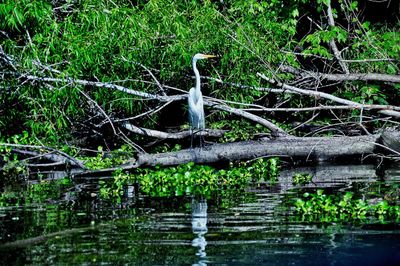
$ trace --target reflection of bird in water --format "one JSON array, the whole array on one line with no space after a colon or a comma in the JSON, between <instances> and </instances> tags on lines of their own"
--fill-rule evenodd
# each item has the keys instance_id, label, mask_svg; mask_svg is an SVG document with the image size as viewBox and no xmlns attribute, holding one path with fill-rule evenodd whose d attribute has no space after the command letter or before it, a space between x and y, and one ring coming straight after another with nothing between
<instances>
[{"instance_id":1,"label":"reflection of bird in water","mask_svg":"<svg viewBox=\"0 0 400 266\"><path fill-rule=\"evenodd\" d=\"M207 226L207 202L203 199L199 201L192 199L192 232L198 236L192 241L192 247L198 247L198 252L195 254L200 257L200 261L196 265L207 265L203 259L206 255L205 249L207 244L206 240L204 236L208 231Z\"/></svg>"}]
</instances>

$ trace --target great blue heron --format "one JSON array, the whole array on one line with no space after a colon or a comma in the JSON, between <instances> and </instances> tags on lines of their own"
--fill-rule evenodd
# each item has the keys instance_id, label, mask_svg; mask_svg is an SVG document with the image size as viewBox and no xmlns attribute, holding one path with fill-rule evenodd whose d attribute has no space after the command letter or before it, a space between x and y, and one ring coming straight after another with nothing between
<instances>
[{"instance_id":1,"label":"great blue heron","mask_svg":"<svg viewBox=\"0 0 400 266\"><path fill-rule=\"evenodd\" d=\"M189 92L188 99L189 119L191 134L191 147L193 143L194 132L195 130L202 131L205 127L204 106L203 100L202 93L200 89L201 84L200 79L200 75L198 70L196 66L197 60L204 59L212 58L217 56L212 55L202 54L199 53L194 55L192 62L193 70L195 74L196 80L195 88L191 88ZM201 136L200 138L200 145L201 143Z\"/></svg>"}]
</instances>

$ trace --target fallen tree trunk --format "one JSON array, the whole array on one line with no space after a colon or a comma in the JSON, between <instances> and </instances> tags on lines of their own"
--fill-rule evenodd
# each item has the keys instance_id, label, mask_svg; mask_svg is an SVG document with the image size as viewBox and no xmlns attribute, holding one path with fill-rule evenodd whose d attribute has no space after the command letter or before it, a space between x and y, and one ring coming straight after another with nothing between
<instances>
[{"instance_id":1,"label":"fallen tree trunk","mask_svg":"<svg viewBox=\"0 0 400 266\"><path fill-rule=\"evenodd\" d=\"M137 158L126 164L113 168L87 172L75 173L75 177L82 176L89 177L93 175L104 174L110 173L118 169L129 170L141 167L149 167L158 165L163 166L170 166L194 162L200 164L206 164L231 161L248 160L261 157L270 157L274 156L291 158L295 160L314 161L324 161L333 160L341 158L361 158L375 154L382 151L399 156L400 138L400 131L385 131L384 133L371 135L362 136L320 137L282 137L275 139L264 139L256 141L250 141L219 144L215 144L204 148L186 149L174 152L152 154L144 153L138 154Z\"/></svg>"},{"instance_id":2,"label":"fallen tree trunk","mask_svg":"<svg viewBox=\"0 0 400 266\"><path fill-rule=\"evenodd\" d=\"M340 156L356 156L373 154L380 135L367 135L369 136L346 137L319 137L307 138L287 137L270 140L251 141L221 144L214 145L200 149L187 149L175 152L162 153L156 154L140 154L132 167L161 165L166 166L182 164L190 162L201 163L212 163L225 161L246 160L260 157L273 156L283 157L300 158L307 160L328 160Z\"/></svg>"}]
</instances>

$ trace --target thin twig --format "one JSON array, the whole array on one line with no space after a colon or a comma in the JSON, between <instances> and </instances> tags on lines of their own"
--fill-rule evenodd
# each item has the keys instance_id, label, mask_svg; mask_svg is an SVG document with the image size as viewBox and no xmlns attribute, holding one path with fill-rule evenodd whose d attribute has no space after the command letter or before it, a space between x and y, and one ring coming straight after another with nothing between
<instances>
[{"instance_id":1,"label":"thin twig","mask_svg":"<svg viewBox=\"0 0 400 266\"><path fill-rule=\"evenodd\" d=\"M112 121L117 122L122 122L126 121L133 120L140 118L144 116L151 115L160 111L168 105L172 103L172 101L169 101L165 103L157 108L153 110L150 110L141 114L137 115L133 117L131 117L120 119L115 119Z\"/></svg>"},{"instance_id":2,"label":"thin twig","mask_svg":"<svg viewBox=\"0 0 400 266\"><path fill-rule=\"evenodd\" d=\"M368 58L366 59L342 59L342 62L349 63L360 63L379 62L386 61L393 62L400 61L400 60L391 58ZM336 60L336 57L335 59L322 56L318 55L302 53L303 52L295 52L291 51L281 50L281 52L286 53L297 55L305 57L313 57L322 59L330 61L332 60Z\"/></svg>"},{"instance_id":3,"label":"thin twig","mask_svg":"<svg viewBox=\"0 0 400 266\"><path fill-rule=\"evenodd\" d=\"M314 120L319 114L319 113L316 114L311 117L311 118L295 127L289 130L288 133L292 132L306 124Z\"/></svg>"},{"instance_id":4,"label":"thin twig","mask_svg":"<svg viewBox=\"0 0 400 266\"><path fill-rule=\"evenodd\" d=\"M119 134L121 135L123 140L127 143L139 153L144 153L145 151L142 147L132 141L123 133L121 129L117 129L119 130Z\"/></svg>"},{"instance_id":5,"label":"thin twig","mask_svg":"<svg viewBox=\"0 0 400 266\"><path fill-rule=\"evenodd\" d=\"M129 60L123 57L122 58L124 61L139 65L140 66L146 70L148 72L155 82L160 90L161 93L165 96L167 95L164 90L163 86L161 84L149 68L148 68L144 65L138 62L132 61Z\"/></svg>"},{"instance_id":6,"label":"thin twig","mask_svg":"<svg viewBox=\"0 0 400 266\"><path fill-rule=\"evenodd\" d=\"M364 141L362 142L373 144L377 146L381 147L388 150L393 153L399 156L400 156L400 152L399 152L384 145L376 142Z\"/></svg>"},{"instance_id":7,"label":"thin twig","mask_svg":"<svg viewBox=\"0 0 400 266\"><path fill-rule=\"evenodd\" d=\"M78 88L76 88L81 94L97 107L101 113L106 119L110 124L113 130L114 135L117 135L117 133L113 123L109 116L107 115L101 106L84 92Z\"/></svg>"}]
</instances>

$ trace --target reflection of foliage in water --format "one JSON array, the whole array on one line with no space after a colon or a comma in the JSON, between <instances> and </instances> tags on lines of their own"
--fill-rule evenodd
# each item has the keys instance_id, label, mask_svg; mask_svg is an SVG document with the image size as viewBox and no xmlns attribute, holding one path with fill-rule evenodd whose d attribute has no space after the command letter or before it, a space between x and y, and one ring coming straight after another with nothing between
<instances>
[{"instance_id":1,"label":"reflection of foliage in water","mask_svg":"<svg viewBox=\"0 0 400 266\"><path fill-rule=\"evenodd\" d=\"M231 163L229 168L225 169L217 169L210 166L202 165L197 165L190 163L174 167L164 168L157 167L154 169L139 169L133 174L126 173L121 170L114 172L114 180L111 185L103 181L100 183L101 187L100 192L101 196L105 198L116 197L121 197L123 193L123 187L129 183L138 183L140 186L140 191L151 196L168 196L197 195L210 196L211 192L224 189L244 189L250 181L258 181L262 180L267 181L276 180L279 170L279 162L277 158L271 158L267 160L258 159L248 163L239 163L237 166Z\"/></svg>"},{"instance_id":2,"label":"reflection of foliage in water","mask_svg":"<svg viewBox=\"0 0 400 266\"><path fill-rule=\"evenodd\" d=\"M20 239L24 239L69 228L69 224L74 220L70 218L74 215L63 203L62 205L66 190L70 188L71 183L68 178L58 180L44 181L38 183L21 186L20 185L4 187L0 197L0 210L2 214L2 225L4 230L0 230L0 242L8 242ZM53 202L59 202L56 204Z\"/></svg>"},{"instance_id":3,"label":"reflection of foliage in water","mask_svg":"<svg viewBox=\"0 0 400 266\"><path fill-rule=\"evenodd\" d=\"M375 217L382 221L387 221L391 219L400 220L400 206L392 204L387 199L380 199L373 201L367 201L363 199L354 197L353 192L347 192L343 194L333 195L326 195L323 190L319 189L314 193L304 193L302 197L297 199L294 203L297 213L302 215L302 221L331 222L342 222L358 220L364 220L370 217Z\"/></svg>"},{"instance_id":4,"label":"reflection of foliage in water","mask_svg":"<svg viewBox=\"0 0 400 266\"><path fill-rule=\"evenodd\" d=\"M213 201L211 205L210 203L210 210L214 207L220 210L224 209L228 209L233 207L238 206L241 204L250 203L254 203L257 199L256 194L253 192L244 192L240 193L239 194L237 190L230 189L232 190L222 190L216 191L212 193L211 198Z\"/></svg>"},{"instance_id":5,"label":"reflection of foliage in water","mask_svg":"<svg viewBox=\"0 0 400 266\"><path fill-rule=\"evenodd\" d=\"M4 192L1 193L0 198L0 207L15 206L19 206L31 204L35 204L44 203L50 200L58 200L63 196L64 188L66 188L72 183L68 177L63 179L50 181L44 181L37 183L28 185L19 189L21 191L16 191L15 188L4 188Z\"/></svg>"}]
</instances>

